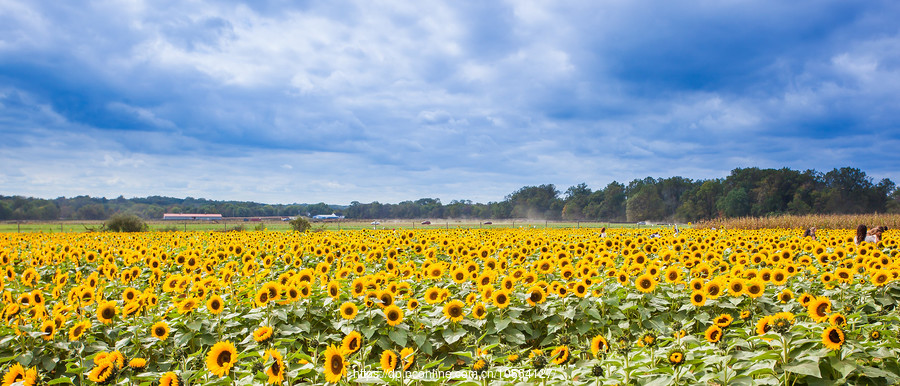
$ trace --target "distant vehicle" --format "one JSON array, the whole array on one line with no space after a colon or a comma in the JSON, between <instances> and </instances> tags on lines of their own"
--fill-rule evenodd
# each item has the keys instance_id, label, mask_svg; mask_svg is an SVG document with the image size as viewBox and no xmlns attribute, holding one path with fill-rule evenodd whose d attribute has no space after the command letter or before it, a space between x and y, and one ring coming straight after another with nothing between
<instances>
[{"instance_id":1,"label":"distant vehicle","mask_svg":"<svg viewBox=\"0 0 900 386\"><path fill-rule=\"evenodd\" d=\"M425 220L427 221L423 221L422 220L421 225L430 225L431 223L432 222Z\"/></svg>"},{"instance_id":2,"label":"distant vehicle","mask_svg":"<svg viewBox=\"0 0 900 386\"><path fill-rule=\"evenodd\" d=\"M378 221L373 221L369 224L374 225L380 225L380 222Z\"/></svg>"},{"instance_id":3,"label":"distant vehicle","mask_svg":"<svg viewBox=\"0 0 900 386\"><path fill-rule=\"evenodd\" d=\"M640 221L642 222L637 222L636 225L646 225L648 224L644 221Z\"/></svg>"},{"instance_id":4,"label":"distant vehicle","mask_svg":"<svg viewBox=\"0 0 900 386\"><path fill-rule=\"evenodd\" d=\"M487 221L482 224L486 225L492 225L492 222L491 221Z\"/></svg>"},{"instance_id":5,"label":"distant vehicle","mask_svg":"<svg viewBox=\"0 0 900 386\"><path fill-rule=\"evenodd\" d=\"M316 215L312 217L313 219L318 220L325 220L342 219L345 217L343 216L339 216L334 213L333 213L329 215Z\"/></svg>"}]
</instances>

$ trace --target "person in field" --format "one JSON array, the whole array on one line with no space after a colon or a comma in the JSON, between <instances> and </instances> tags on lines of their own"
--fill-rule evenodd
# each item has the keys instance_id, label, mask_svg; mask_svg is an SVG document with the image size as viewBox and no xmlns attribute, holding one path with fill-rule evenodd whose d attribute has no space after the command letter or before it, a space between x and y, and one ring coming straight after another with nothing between
<instances>
[{"instance_id":1,"label":"person in field","mask_svg":"<svg viewBox=\"0 0 900 386\"><path fill-rule=\"evenodd\" d=\"M817 240L816 233L816 227L810 227L812 228L807 228L804 233L803 238L807 238L808 237L812 239L813 240Z\"/></svg>"},{"instance_id":2,"label":"person in field","mask_svg":"<svg viewBox=\"0 0 900 386\"><path fill-rule=\"evenodd\" d=\"M868 229L866 225L862 224L860 224L857 228L856 232L856 236L854 238L854 243L858 245L862 242L864 242L867 235L867 233Z\"/></svg>"},{"instance_id":3,"label":"person in field","mask_svg":"<svg viewBox=\"0 0 900 386\"><path fill-rule=\"evenodd\" d=\"M887 226L878 226L868 231L865 238L865 241L875 243L881 242L883 232L887 230Z\"/></svg>"}]
</instances>

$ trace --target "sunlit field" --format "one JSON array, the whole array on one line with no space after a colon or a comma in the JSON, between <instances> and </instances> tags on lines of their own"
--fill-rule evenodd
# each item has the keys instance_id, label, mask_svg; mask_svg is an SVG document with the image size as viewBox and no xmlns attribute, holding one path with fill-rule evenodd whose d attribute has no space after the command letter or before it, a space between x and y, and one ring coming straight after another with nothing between
<instances>
[{"instance_id":1,"label":"sunlit field","mask_svg":"<svg viewBox=\"0 0 900 386\"><path fill-rule=\"evenodd\" d=\"M602 236L598 228L500 227L445 229L435 228L286 232L268 232L22 233L0 233L0 255L3 322L0 326L0 373L3 384L238 385L279 384L601 384L897 384L900 380L898 333L897 240L893 229L877 244L854 245L852 230L818 230L818 241L801 238L802 230L683 230L676 235L671 228L610 229Z\"/></svg>"}]
</instances>

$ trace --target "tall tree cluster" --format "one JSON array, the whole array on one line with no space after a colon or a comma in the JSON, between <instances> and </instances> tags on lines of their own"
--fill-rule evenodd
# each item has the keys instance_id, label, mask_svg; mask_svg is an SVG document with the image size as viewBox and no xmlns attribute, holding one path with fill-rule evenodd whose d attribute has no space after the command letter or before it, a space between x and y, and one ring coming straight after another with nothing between
<instances>
[{"instance_id":1,"label":"tall tree cluster","mask_svg":"<svg viewBox=\"0 0 900 386\"><path fill-rule=\"evenodd\" d=\"M844 214L900 212L900 191L889 178L876 182L860 169L847 167L823 173L812 170L742 168L734 169L729 176L717 179L696 180L680 177L635 179L627 184L612 181L599 190L593 190L584 182L561 192L552 184L522 187L498 202L474 203L470 200L454 200L446 205L436 198L426 198L394 204L374 202L368 203L353 202L348 206L316 204L269 205L250 202L218 201L190 198L180 199L156 196L128 199L121 197L110 199L81 196L51 200L0 196L0 220L104 219L117 212L130 212L149 219L160 219L163 213L219 213L227 217L288 216L339 213L350 219L394 219L443 218L503 219L516 218L625 222L650 221L693 221L723 217L766 216L785 214Z\"/></svg>"}]
</instances>

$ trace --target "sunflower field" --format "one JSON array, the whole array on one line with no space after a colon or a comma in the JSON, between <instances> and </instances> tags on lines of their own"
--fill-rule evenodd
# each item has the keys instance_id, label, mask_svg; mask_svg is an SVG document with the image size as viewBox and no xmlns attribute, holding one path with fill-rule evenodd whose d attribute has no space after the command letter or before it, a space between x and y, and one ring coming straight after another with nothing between
<instances>
[{"instance_id":1,"label":"sunflower field","mask_svg":"<svg viewBox=\"0 0 900 386\"><path fill-rule=\"evenodd\" d=\"M283 232L199 232L0 234L0 310L0 373L3 385L115 385L406 384L648 384L780 384L900 384L898 244L893 230L880 243L853 244L853 231L819 229L817 240L801 237L801 229L722 230L690 229L679 232L658 229L612 229L602 236L596 229L372 230L307 233Z\"/></svg>"}]
</instances>

